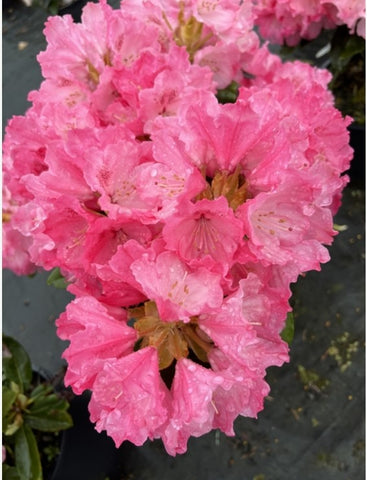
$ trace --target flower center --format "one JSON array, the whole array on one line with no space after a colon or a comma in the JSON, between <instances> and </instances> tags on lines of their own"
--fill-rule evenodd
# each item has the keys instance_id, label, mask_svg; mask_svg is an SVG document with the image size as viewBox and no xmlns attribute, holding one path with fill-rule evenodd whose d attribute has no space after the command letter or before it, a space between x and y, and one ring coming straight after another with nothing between
<instances>
[{"instance_id":1,"label":"flower center","mask_svg":"<svg viewBox=\"0 0 367 480\"><path fill-rule=\"evenodd\" d=\"M184 5L181 1L178 17L178 25L174 31L164 12L163 14L164 20L173 33L173 38L177 45L186 47L186 49L189 55L190 62L193 62L195 54L197 51L207 44L207 42L212 36L211 32L204 34L203 27L204 29L204 24L191 15L186 21L184 14Z\"/></svg>"},{"instance_id":2,"label":"flower center","mask_svg":"<svg viewBox=\"0 0 367 480\"><path fill-rule=\"evenodd\" d=\"M229 207L231 207L234 212L239 206L245 202L248 197L247 186L245 178L240 172L240 168L238 164L234 172L230 174L227 172L217 172L212 179L207 180L207 186L196 198L196 200L207 199L212 200L221 196L223 196L227 199ZM203 174L205 176L204 171Z\"/></svg>"},{"instance_id":3,"label":"flower center","mask_svg":"<svg viewBox=\"0 0 367 480\"><path fill-rule=\"evenodd\" d=\"M146 301L143 306L129 309L129 317L135 320L134 327L137 331L139 336L138 340L136 344L136 349L152 346L156 348L158 352L159 362L159 369L163 370L167 368L176 360L190 356L194 356L198 360L204 363L208 363L208 354L212 347L213 343L210 339L199 327L197 317L191 317L190 322L186 323L181 321L171 322L165 322L160 319L156 304L152 301Z\"/></svg>"},{"instance_id":4,"label":"flower center","mask_svg":"<svg viewBox=\"0 0 367 480\"><path fill-rule=\"evenodd\" d=\"M2 222L5 223L9 222L11 219L11 213L4 211L2 213Z\"/></svg>"}]
</instances>

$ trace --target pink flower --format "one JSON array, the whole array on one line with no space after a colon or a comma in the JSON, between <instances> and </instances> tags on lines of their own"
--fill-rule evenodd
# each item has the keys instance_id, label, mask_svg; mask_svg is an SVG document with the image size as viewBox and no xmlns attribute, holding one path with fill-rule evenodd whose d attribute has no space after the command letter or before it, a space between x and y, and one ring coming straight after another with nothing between
<instances>
[{"instance_id":1,"label":"pink flower","mask_svg":"<svg viewBox=\"0 0 367 480\"><path fill-rule=\"evenodd\" d=\"M246 279L241 282L241 289L224 300L221 310L214 315L201 315L199 324L206 334L213 340L215 344L225 355L255 374L260 377L264 376L266 368L271 365L281 365L288 360L288 345L279 338L279 331L284 327L279 325L276 334L269 324L276 323L271 317L277 314L272 310L276 304L276 300L267 295L265 289L261 289L260 282L254 274L250 274ZM285 313L289 308L286 303L281 316L284 323Z\"/></svg>"},{"instance_id":2,"label":"pink flower","mask_svg":"<svg viewBox=\"0 0 367 480\"><path fill-rule=\"evenodd\" d=\"M204 368L194 363L187 359L182 359L177 362L174 379L172 387L172 412L168 423L163 433L162 438L167 451L170 455L174 455L186 452L188 437L193 436L198 437L210 431L213 427L213 419L215 415L215 406L212 399L214 392L218 385L223 382L223 378L219 375L214 375L212 371Z\"/></svg>"},{"instance_id":3,"label":"pink flower","mask_svg":"<svg viewBox=\"0 0 367 480\"><path fill-rule=\"evenodd\" d=\"M13 117L9 122L6 128L6 133L3 145L3 181L12 196L12 201L20 205L34 197L29 193L26 185L20 180L23 176L29 174L38 175L43 171L48 169L45 161L46 145L50 140L39 127L36 113L29 109L24 117Z\"/></svg>"},{"instance_id":4,"label":"pink flower","mask_svg":"<svg viewBox=\"0 0 367 480\"><path fill-rule=\"evenodd\" d=\"M316 37L320 32L323 27L329 28L333 26L333 22L326 17L326 11L321 2L293 1L286 2L282 0L273 2L266 0L255 1L255 7L254 12L257 17L255 22L259 27L261 36L269 40L274 43L283 44L283 38L288 45L293 46L300 42L301 38L311 39Z\"/></svg>"},{"instance_id":5,"label":"pink flower","mask_svg":"<svg viewBox=\"0 0 367 480\"><path fill-rule=\"evenodd\" d=\"M213 419L213 428L218 428L231 437L236 434L233 429L233 423L239 414L248 417L256 418L259 411L263 410L264 398L269 394L270 388L263 378L246 369L227 357L219 349L213 349L210 355L210 361L213 371L220 373L223 381L214 392L213 397L213 403L216 409L216 414Z\"/></svg>"},{"instance_id":6,"label":"pink flower","mask_svg":"<svg viewBox=\"0 0 367 480\"><path fill-rule=\"evenodd\" d=\"M232 210L223 196L211 201L204 199L194 204L188 203L182 207L180 211L172 219L168 219L162 233L168 249L176 251L182 259L190 265L204 265L209 268L213 268L225 274L231 266L234 254L241 244L243 233L243 227L242 222L236 219Z\"/></svg>"},{"instance_id":7,"label":"pink flower","mask_svg":"<svg viewBox=\"0 0 367 480\"><path fill-rule=\"evenodd\" d=\"M117 447L126 439L137 445L142 445L146 440L156 438L166 421L168 416L169 399L170 395L158 372L158 364L157 353L154 348L146 348L119 359L110 359L106 361L97 376L93 386L93 391L89 407L92 422L96 422L97 431L107 430L109 436L113 438Z\"/></svg>"},{"instance_id":8,"label":"pink flower","mask_svg":"<svg viewBox=\"0 0 367 480\"><path fill-rule=\"evenodd\" d=\"M16 224L14 224L14 217L19 207L15 204L7 187L4 184L3 188L2 205L2 218L3 232L2 241L3 253L2 266L11 270L18 275L30 275L36 271L36 267L30 258L29 252L29 248L32 242L31 238L28 237L19 231Z\"/></svg>"},{"instance_id":9,"label":"pink flower","mask_svg":"<svg viewBox=\"0 0 367 480\"><path fill-rule=\"evenodd\" d=\"M63 356L69 364L64 381L78 394L91 389L90 415L98 431L106 430L118 446L126 439L140 446L147 439L161 438L170 455L186 452L189 436L201 436L215 427L233 436L233 423L238 415L256 417L270 389L264 379L268 367L288 362L288 346L280 337L289 308L290 286L302 272L317 269L330 258L327 249L335 235L332 216L338 208L352 154L347 127L352 119L341 117L327 88L331 74L297 62L283 63L263 45L253 30L254 10L258 16L259 29L292 43L297 40L296 27L309 37L331 21L327 13L336 18L336 9L301 1L289 3L290 17L285 2L247 2L190 0L184 4L165 0L126 0L115 10L103 0L85 6L81 23L74 23L70 16L49 18L45 31L48 47L38 57L45 78L39 90L29 94L32 105L23 117L14 117L7 129L4 144L4 265L18 273L30 273L39 267L49 270L57 266L68 283L68 290L76 296L57 321L59 337L70 342ZM221 105L214 94L234 80L240 85L238 101ZM284 16L285 31L276 29Z\"/></svg>"},{"instance_id":10,"label":"pink flower","mask_svg":"<svg viewBox=\"0 0 367 480\"><path fill-rule=\"evenodd\" d=\"M132 352L136 337L136 331L126 324L126 312L120 309L114 309L106 307L92 297L80 297L69 304L66 311L56 322L60 338L70 341L70 346L65 350L63 357L68 361L68 368L65 378L65 385L71 385L75 393L80 394L85 390L93 387L96 376L108 361L112 361Z\"/></svg>"},{"instance_id":11,"label":"pink flower","mask_svg":"<svg viewBox=\"0 0 367 480\"><path fill-rule=\"evenodd\" d=\"M29 254L29 249L32 242L31 238L23 236L20 232L13 228L9 222L5 222L2 233L3 257L2 264L3 268L9 269L18 275L31 275L38 269L30 259Z\"/></svg>"},{"instance_id":12,"label":"pink flower","mask_svg":"<svg viewBox=\"0 0 367 480\"><path fill-rule=\"evenodd\" d=\"M144 256L140 260L136 260L131 266L132 271L136 279L141 285L146 296L156 302L160 316L165 321L173 321L178 320L189 321L191 316L198 315L205 312L215 311L222 304L222 291L220 285L220 276L213 273L202 267L192 272L173 252L163 252L153 261Z\"/></svg>"},{"instance_id":13,"label":"pink flower","mask_svg":"<svg viewBox=\"0 0 367 480\"><path fill-rule=\"evenodd\" d=\"M143 2L127 1L123 3L123 8L144 19L144 24L150 27L154 25L158 29L161 41L163 47L173 41L178 45L185 48L194 64L202 66L208 66L213 72L213 78L218 88L225 88L236 76L240 77L240 72L238 68L241 56L249 56L255 52L259 45L259 40L253 29L253 18L251 6L246 3L242 4L230 1L211 1L207 2L194 0L180 4L174 1L164 2L160 0L155 0L151 2ZM222 66L224 55L226 60Z\"/></svg>"},{"instance_id":14,"label":"pink flower","mask_svg":"<svg viewBox=\"0 0 367 480\"><path fill-rule=\"evenodd\" d=\"M350 32L365 36L364 29L361 25L358 30L358 22L365 20L365 3L361 0L355 0L351 1L345 0L323 0L319 2L303 0L292 0L288 1L280 0L273 1L265 0L256 0L254 3L255 22L259 27L261 36L266 39L279 44L286 43L290 46L294 46L298 44L302 38L310 40L316 38L319 34L322 28L330 29L342 24L346 24L350 28Z\"/></svg>"},{"instance_id":15,"label":"pink flower","mask_svg":"<svg viewBox=\"0 0 367 480\"><path fill-rule=\"evenodd\" d=\"M320 264L329 260L329 253L322 243L330 244L334 233L330 211L321 209L311 202L306 185L300 184L300 188L295 188L291 194L287 187L282 187L279 191L270 193L266 192L258 194L254 199L245 203L241 208L242 218L246 226L246 234L249 240L249 248L265 264L285 265L289 262L294 263L301 272L313 269L320 270Z\"/></svg>"}]
</instances>

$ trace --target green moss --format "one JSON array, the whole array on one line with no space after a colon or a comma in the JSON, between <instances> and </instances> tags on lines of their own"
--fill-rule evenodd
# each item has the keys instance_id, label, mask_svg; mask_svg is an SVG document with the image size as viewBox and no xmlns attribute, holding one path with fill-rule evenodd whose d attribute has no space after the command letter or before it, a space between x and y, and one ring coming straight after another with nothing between
<instances>
[{"instance_id":1,"label":"green moss","mask_svg":"<svg viewBox=\"0 0 367 480\"><path fill-rule=\"evenodd\" d=\"M329 386L330 382L329 380L321 377L318 373L313 370L307 369L301 365L298 365L298 374L301 381L303 385L305 390L310 390L323 391Z\"/></svg>"},{"instance_id":2,"label":"green moss","mask_svg":"<svg viewBox=\"0 0 367 480\"><path fill-rule=\"evenodd\" d=\"M331 342L330 346L327 351L328 355L335 359L342 373L351 365L353 355L358 351L359 345L359 340L352 340L349 332L345 332L339 336Z\"/></svg>"}]
</instances>

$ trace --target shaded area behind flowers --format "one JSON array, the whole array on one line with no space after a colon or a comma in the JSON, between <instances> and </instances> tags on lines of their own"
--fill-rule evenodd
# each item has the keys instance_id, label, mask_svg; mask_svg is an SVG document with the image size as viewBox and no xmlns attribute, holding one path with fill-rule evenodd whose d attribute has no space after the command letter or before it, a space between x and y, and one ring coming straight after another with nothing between
<instances>
[{"instance_id":1,"label":"shaded area behind flowers","mask_svg":"<svg viewBox=\"0 0 367 480\"><path fill-rule=\"evenodd\" d=\"M361 457L363 438L361 420L363 404L363 292L363 244L362 233L364 200L361 193L350 187L345 193L345 202L335 222L349 227L340 234L331 250L332 261L323 267L322 273L311 273L297 285L295 295L296 334L291 353L291 363L281 369L270 369L268 379L273 391L257 421L239 418L235 425L237 436L231 439L214 432L199 439L190 439L188 454L174 459L167 456L160 442L150 443L140 448L127 448L128 458L124 459L124 478L141 479L155 478L166 479L175 476L180 479L205 478L251 479L255 478L274 479L292 478L301 472L304 479L322 478L327 479L362 478L364 461ZM46 288L44 274L32 279L16 278L7 272L4 278L4 332L25 337L33 349L33 361L40 367L56 371L60 364L60 355L64 347L53 332L52 318L56 318L70 298L66 293ZM4 71L8 72L4 78L4 115L6 119L15 113L22 113L26 107L24 98L29 89L38 87L39 69L33 56L43 48L42 26L45 16L41 11L22 10L16 13L13 23L4 18L8 28L4 37ZM23 50L19 49L19 41L29 42ZM45 319L50 327L48 333L44 331ZM42 347L47 344L47 357ZM44 305L48 298L51 305Z\"/></svg>"}]
</instances>

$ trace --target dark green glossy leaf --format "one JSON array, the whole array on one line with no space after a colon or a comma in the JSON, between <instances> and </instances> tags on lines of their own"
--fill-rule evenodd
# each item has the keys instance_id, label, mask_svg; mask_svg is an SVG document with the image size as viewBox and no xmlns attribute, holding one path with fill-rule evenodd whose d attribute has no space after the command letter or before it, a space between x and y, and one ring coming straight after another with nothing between
<instances>
[{"instance_id":1,"label":"dark green glossy leaf","mask_svg":"<svg viewBox=\"0 0 367 480\"><path fill-rule=\"evenodd\" d=\"M66 400L59 396L54 393L51 393L48 385L44 385L44 393L40 394L35 398L33 403L29 406L29 411L35 413L35 412L40 413L45 412L50 409L67 410L69 406L69 404Z\"/></svg>"},{"instance_id":2,"label":"dark green glossy leaf","mask_svg":"<svg viewBox=\"0 0 367 480\"><path fill-rule=\"evenodd\" d=\"M56 288L65 289L68 285L68 284L65 279L61 273L59 268L54 268L49 276L47 280L47 284Z\"/></svg>"},{"instance_id":3,"label":"dark green glossy leaf","mask_svg":"<svg viewBox=\"0 0 367 480\"><path fill-rule=\"evenodd\" d=\"M43 478L40 457L36 440L34 435L30 427L24 424L17 432L15 436L15 463L19 476L21 480L42 480Z\"/></svg>"},{"instance_id":4,"label":"dark green glossy leaf","mask_svg":"<svg viewBox=\"0 0 367 480\"><path fill-rule=\"evenodd\" d=\"M9 384L10 380L19 385L21 392L24 392L30 385L32 377L32 369L30 359L27 353L19 343L11 337L3 336L3 370L4 382Z\"/></svg>"},{"instance_id":5,"label":"dark green glossy leaf","mask_svg":"<svg viewBox=\"0 0 367 480\"><path fill-rule=\"evenodd\" d=\"M72 419L69 413L65 411L61 410L51 410L46 413L28 414L24 415L25 423L34 429L47 432L56 432L70 428L73 424Z\"/></svg>"},{"instance_id":6,"label":"dark green glossy leaf","mask_svg":"<svg viewBox=\"0 0 367 480\"><path fill-rule=\"evenodd\" d=\"M294 335L294 319L293 312L288 312L285 326L280 335L282 339L290 345L293 339Z\"/></svg>"},{"instance_id":7,"label":"dark green glossy leaf","mask_svg":"<svg viewBox=\"0 0 367 480\"><path fill-rule=\"evenodd\" d=\"M66 412L70 405L67 401L54 393L51 393L49 385L42 385L43 391L41 389L41 385L37 387L37 396L33 397L33 402L28 408L28 410L24 417L26 424L35 429L43 431L54 432L66 429L72 426L72 417Z\"/></svg>"},{"instance_id":8,"label":"dark green glossy leaf","mask_svg":"<svg viewBox=\"0 0 367 480\"><path fill-rule=\"evenodd\" d=\"M35 387L32 391L30 395L30 398L35 402L37 398L41 397L53 392L53 388L49 385L41 383Z\"/></svg>"}]
</instances>

